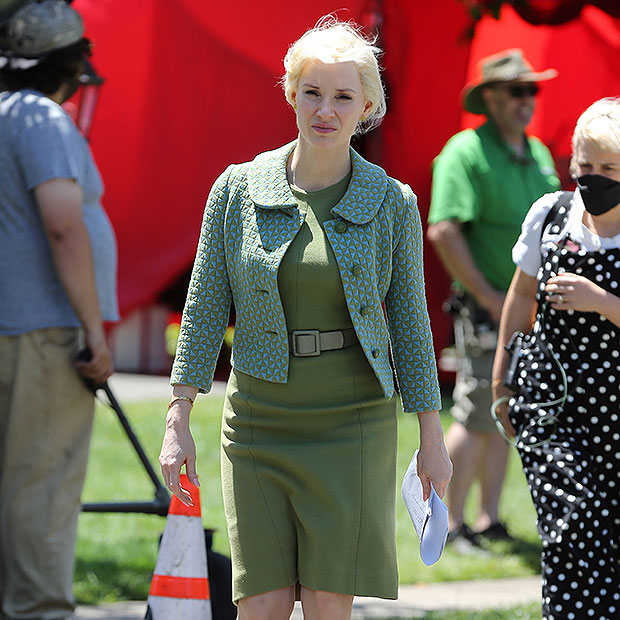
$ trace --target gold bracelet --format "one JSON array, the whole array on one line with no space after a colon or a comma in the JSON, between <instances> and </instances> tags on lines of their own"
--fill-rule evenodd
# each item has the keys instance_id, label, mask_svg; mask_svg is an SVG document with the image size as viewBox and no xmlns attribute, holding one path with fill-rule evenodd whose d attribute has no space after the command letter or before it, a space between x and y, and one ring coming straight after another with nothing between
<instances>
[{"instance_id":1,"label":"gold bracelet","mask_svg":"<svg viewBox=\"0 0 620 620\"><path fill-rule=\"evenodd\" d=\"M498 386L503 383L503 380L498 378L492 380L491 387L494 388Z\"/></svg>"},{"instance_id":2,"label":"gold bracelet","mask_svg":"<svg viewBox=\"0 0 620 620\"><path fill-rule=\"evenodd\" d=\"M180 396L174 396L170 401L168 405L168 409L170 409L176 401L180 401L180 400L189 402L193 407L194 401L192 398L182 395L178 395Z\"/></svg>"}]
</instances>

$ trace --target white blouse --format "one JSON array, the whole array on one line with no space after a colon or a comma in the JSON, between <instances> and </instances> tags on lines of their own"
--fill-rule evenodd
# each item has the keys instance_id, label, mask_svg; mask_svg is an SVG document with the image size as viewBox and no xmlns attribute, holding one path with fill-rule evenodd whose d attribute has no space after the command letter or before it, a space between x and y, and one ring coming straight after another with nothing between
<instances>
[{"instance_id":1,"label":"white blouse","mask_svg":"<svg viewBox=\"0 0 620 620\"><path fill-rule=\"evenodd\" d=\"M600 237L588 229L583 223L583 216L585 208L578 188L571 201L569 216L562 230L557 234L549 234L549 229L541 236L541 229L548 213L563 192L545 194L532 205L522 225L522 231L512 251L512 258L514 263L529 275L535 277L542 263L541 248L545 249L556 243L569 234L572 241L579 245L582 250L589 251L594 251L602 249L614 249L620 247L620 234L610 237Z\"/></svg>"}]
</instances>

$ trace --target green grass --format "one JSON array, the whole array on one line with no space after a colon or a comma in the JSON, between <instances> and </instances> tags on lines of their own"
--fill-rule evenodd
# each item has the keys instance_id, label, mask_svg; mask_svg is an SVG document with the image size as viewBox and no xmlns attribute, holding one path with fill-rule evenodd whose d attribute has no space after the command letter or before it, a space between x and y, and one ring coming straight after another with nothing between
<instances>
[{"instance_id":1,"label":"green grass","mask_svg":"<svg viewBox=\"0 0 620 620\"><path fill-rule=\"evenodd\" d=\"M126 513L81 513L79 523L74 592L79 602L90 603L128 599L141 600L146 598L157 556L159 538L165 526L165 518L155 515L145 515ZM83 497L84 502L110 502L149 501L153 499L154 487L127 438L114 412L98 404L89 463ZM215 528L214 549L229 556L228 546L219 481L219 421L222 402L221 398L199 398L192 417L192 426L199 453L198 465L201 482L201 499L204 527ZM159 473L158 456L163 434L166 404L163 400L122 406L155 470Z\"/></svg>"},{"instance_id":2,"label":"green grass","mask_svg":"<svg viewBox=\"0 0 620 620\"><path fill-rule=\"evenodd\" d=\"M447 546L439 562L428 568L420 561L418 540L401 497L397 495L397 538L400 578L401 583L432 582L486 578L513 577L536 574L540 569L540 545L535 526L535 512L516 451L511 450L508 469L501 504L501 517L508 525L509 531L521 541L516 545L497 542L490 545L491 554L482 556L459 554ZM401 415L399 419L399 455L398 470L400 477L404 474L414 451L419 443L418 423L416 417ZM479 500L479 489L476 485L470 493L466 507L466 520L471 523L475 520L474 510ZM445 430L450 422L450 417L446 415L442 417Z\"/></svg>"},{"instance_id":3,"label":"green grass","mask_svg":"<svg viewBox=\"0 0 620 620\"><path fill-rule=\"evenodd\" d=\"M165 519L155 515L82 513L79 523L75 586L76 599L82 603L108 602L129 599L142 600L146 598L157 556L158 540L165 526ZM512 451L502 503L502 516L512 533L524 541L516 549L498 542L492 547L490 556L480 557L458 554L447 547L441 560L428 568L420 561L418 541L401 497L397 495L397 536L401 582L408 583L531 575L539 571L539 545L534 523L535 515L517 455ZM98 405L83 501L87 502L150 501L153 497L153 486L132 448L115 415L109 408ZM197 445L203 521L206 527L215 528L214 550L229 555L219 479L219 443L222 397L199 397L192 415L192 428ZM124 405L124 410L154 467L159 472L157 461L164 425L166 402L159 401ZM403 475L419 442L417 417L401 415L399 421L399 476ZM476 615L476 619L496 618L535 619L523 610L521 615ZM475 616L461 615L448 616L442 613L441 619L459 620ZM473 492L467 508L470 518L475 502ZM430 620L441 617L430 614L424 618Z\"/></svg>"}]
</instances>

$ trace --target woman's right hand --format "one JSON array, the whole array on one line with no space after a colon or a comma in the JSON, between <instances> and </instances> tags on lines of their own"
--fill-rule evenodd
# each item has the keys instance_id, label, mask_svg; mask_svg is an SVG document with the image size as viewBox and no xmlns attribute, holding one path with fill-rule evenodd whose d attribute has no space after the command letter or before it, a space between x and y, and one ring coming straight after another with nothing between
<instances>
[{"instance_id":1,"label":"woman's right hand","mask_svg":"<svg viewBox=\"0 0 620 620\"><path fill-rule=\"evenodd\" d=\"M188 480L199 488L199 481L196 472L196 449L189 425L189 420L191 409L191 404L183 400L175 402L170 408L166 420L166 429L159 458L163 478L167 486L181 502L187 506L193 505L190 493L180 485L181 468L185 463Z\"/></svg>"},{"instance_id":2,"label":"woman's right hand","mask_svg":"<svg viewBox=\"0 0 620 620\"><path fill-rule=\"evenodd\" d=\"M531 276L517 267L506 297L499 326L498 340L492 374L493 380L491 384L493 398L493 402L502 397L514 396L514 392L502 384L502 379L505 375L510 362L510 355L506 348L511 338L515 332L527 333L530 331L536 306L536 293L538 285L536 277ZM496 416L502 424L507 437L512 439L516 436L516 432L509 419L508 412L508 397L496 409Z\"/></svg>"},{"instance_id":3,"label":"woman's right hand","mask_svg":"<svg viewBox=\"0 0 620 620\"><path fill-rule=\"evenodd\" d=\"M508 398L506 400L498 404L495 408L495 413L502 425L506 434L510 439L514 439L516 435L516 431L510 421L508 413L509 409L508 404ZM493 402L502 397L510 397L514 396L514 392L502 384L498 384L492 388L492 392Z\"/></svg>"}]
</instances>

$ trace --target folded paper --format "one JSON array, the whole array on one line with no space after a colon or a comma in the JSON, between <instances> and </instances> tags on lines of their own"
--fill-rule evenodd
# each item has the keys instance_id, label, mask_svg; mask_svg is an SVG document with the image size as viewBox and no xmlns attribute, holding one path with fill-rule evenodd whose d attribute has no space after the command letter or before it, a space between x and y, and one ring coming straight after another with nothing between
<instances>
[{"instance_id":1,"label":"folded paper","mask_svg":"<svg viewBox=\"0 0 620 620\"><path fill-rule=\"evenodd\" d=\"M424 564L428 566L433 564L439 560L446 543L448 532L448 508L437 494L432 484L430 497L425 501L423 497L422 483L417 473L417 461L418 451L416 450L403 480L401 492L420 542L420 555Z\"/></svg>"}]
</instances>

